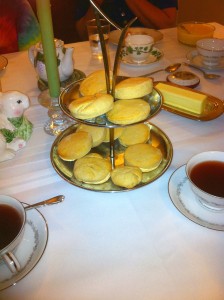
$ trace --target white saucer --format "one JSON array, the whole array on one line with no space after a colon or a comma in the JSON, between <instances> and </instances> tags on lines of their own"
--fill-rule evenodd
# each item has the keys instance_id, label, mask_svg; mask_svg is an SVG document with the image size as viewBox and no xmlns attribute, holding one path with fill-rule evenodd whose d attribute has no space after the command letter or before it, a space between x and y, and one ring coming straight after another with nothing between
<instances>
[{"instance_id":1,"label":"white saucer","mask_svg":"<svg viewBox=\"0 0 224 300\"><path fill-rule=\"evenodd\" d=\"M45 219L41 213L36 209L31 210L27 211L27 221L25 226L25 230L23 239L21 243L16 250L15 253L22 267L19 273L15 274L11 273L10 271L3 261L0 261L0 291L12 285L14 285L20 280L26 276L36 265L41 258L45 250L47 244L48 238L48 227Z\"/></svg>"},{"instance_id":2,"label":"white saucer","mask_svg":"<svg viewBox=\"0 0 224 300\"><path fill-rule=\"evenodd\" d=\"M194 194L191 189L186 175L185 168L185 164L179 168L171 175L168 186L169 194L172 201L176 208L186 217L192 221L200 225L211 229L223 231L224 229L224 210L218 211L208 208L204 206L199 202Z\"/></svg>"},{"instance_id":3,"label":"white saucer","mask_svg":"<svg viewBox=\"0 0 224 300\"><path fill-rule=\"evenodd\" d=\"M134 62L132 59L130 59L128 55L122 57L122 59L121 59L123 63L134 66L142 66L151 64L155 63L160 60L163 56L163 52L160 50L154 47L153 48L151 52L151 53L146 61L139 63ZM124 48L125 50L125 47Z\"/></svg>"},{"instance_id":4,"label":"white saucer","mask_svg":"<svg viewBox=\"0 0 224 300\"><path fill-rule=\"evenodd\" d=\"M221 58L220 63L217 65L208 65L203 63L203 60L201 56L199 55L197 50L193 50L193 51L188 52L186 56L189 61L194 65L208 70L219 70L224 69L224 58Z\"/></svg>"}]
</instances>

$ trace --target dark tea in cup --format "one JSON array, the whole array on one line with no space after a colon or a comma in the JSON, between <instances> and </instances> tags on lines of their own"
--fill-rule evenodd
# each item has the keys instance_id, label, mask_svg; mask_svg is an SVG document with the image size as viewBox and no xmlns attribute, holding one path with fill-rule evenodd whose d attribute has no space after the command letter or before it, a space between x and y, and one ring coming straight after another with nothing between
<instances>
[{"instance_id":1,"label":"dark tea in cup","mask_svg":"<svg viewBox=\"0 0 224 300\"><path fill-rule=\"evenodd\" d=\"M15 208L6 204L0 204L0 250L1 250L11 243L16 237L19 233L21 229L23 224L23 220L21 216Z\"/></svg>"},{"instance_id":2,"label":"dark tea in cup","mask_svg":"<svg viewBox=\"0 0 224 300\"><path fill-rule=\"evenodd\" d=\"M197 154L188 161L186 165L186 173L189 180L190 186L192 190L197 197L201 204L211 209L220 210L224 210L224 152L218 151L210 151Z\"/></svg>"}]
</instances>

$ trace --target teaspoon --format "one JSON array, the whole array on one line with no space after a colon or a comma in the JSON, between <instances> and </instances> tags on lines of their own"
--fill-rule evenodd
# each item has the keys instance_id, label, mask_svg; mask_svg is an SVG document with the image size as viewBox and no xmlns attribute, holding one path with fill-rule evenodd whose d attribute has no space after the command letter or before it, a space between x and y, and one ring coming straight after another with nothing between
<instances>
[{"instance_id":1,"label":"teaspoon","mask_svg":"<svg viewBox=\"0 0 224 300\"><path fill-rule=\"evenodd\" d=\"M50 205L59 203L63 201L65 197L63 195L59 195L57 196L56 196L47 200L46 200L32 204L25 207L23 208L26 210L33 209L31 208L36 208L42 206Z\"/></svg>"},{"instance_id":2,"label":"teaspoon","mask_svg":"<svg viewBox=\"0 0 224 300\"><path fill-rule=\"evenodd\" d=\"M209 79L216 79L222 76L219 76L221 75L211 73L207 73L198 67L184 62L184 65L194 68L202 72L204 76L204 78Z\"/></svg>"},{"instance_id":3,"label":"teaspoon","mask_svg":"<svg viewBox=\"0 0 224 300\"><path fill-rule=\"evenodd\" d=\"M156 70L152 72L139 76L140 77L147 77L158 72L165 71L169 73L171 73L175 71L179 68L180 68L181 64L182 63L176 63L171 65L170 65L163 69ZM118 76L116 77L118 81L123 80L131 77L123 76Z\"/></svg>"}]
</instances>

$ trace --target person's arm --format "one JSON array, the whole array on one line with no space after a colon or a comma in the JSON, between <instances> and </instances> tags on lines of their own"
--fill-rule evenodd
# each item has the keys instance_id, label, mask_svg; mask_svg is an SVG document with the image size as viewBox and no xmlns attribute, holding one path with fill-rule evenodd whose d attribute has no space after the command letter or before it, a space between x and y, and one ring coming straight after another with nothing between
<instances>
[{"instance_id":1,"label":"person's arm","mask_svg":"<svg viewBox=\"0 0 224 300\"><path fill-rule=\"evenodd\" d=\"M136 1L130 0L125 0L125 1L129 8L133 13L135 15L136 15L142 24L147 27L152 27L160 29L164 28L173 27L176 25L176 21L177 11L175 7L166 8L161 10L161 9L152 4L146 0L140 0Z\"/></svg>"},{"instance_id":2,"label":"person's arm","mask_svg":"<svg viewBox=\"0 0 224 300\"><path fill-rule=\"evenodd\" d=\"M75 27L78 35L81 41L82 40L87 40L88 38L87 30L86 25L87 21L95 18L94 10L93 9L91 5L90 6L87 11L85 15L81 18L75 22ZM96 0L94 1L99 7L103 2L104 0Z\"/></svg>"}]
</instances>

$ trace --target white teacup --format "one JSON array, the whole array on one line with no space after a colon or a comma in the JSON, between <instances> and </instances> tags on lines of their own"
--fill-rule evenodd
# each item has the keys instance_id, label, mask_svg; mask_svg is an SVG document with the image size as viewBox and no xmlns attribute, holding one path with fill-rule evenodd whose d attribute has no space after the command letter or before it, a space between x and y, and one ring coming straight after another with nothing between
<instances>
[{"instance_id":1,"label":"white teacup","mask_svg":"<svg viewBox=\"0 0 224 300\"><path fill-rule=\"evenodd\" d=\"M154 39L150 36L142 34L137 34L135 35L128 35L125 40L126 51L127 51L129 58L134 62L138 63L142 63L146 61L148 59L154 43Z\"/></svg>"},{"instance_id":2,"label":"white teacup","mask_svg":"<svg viewBox=\"0 0 224 300\"><path fill-rule=\"evenodd\" d=\"M202 204L207 207L214 210L224 210L224 152L218 151L209 151L207 152L203 152L195 155L187 162L186 167L186 173L190 183L191 188L194 193Z\"/></svg>"},{"instance_id":3,"label":"white teacup","mask_svg":"<svg viewBox=\"0 0 224 300\"><path fill-rule=\"evenodd\" d=\"M13 273L19 272L21 268L19 261L15 256L14 252L22 240L25 228L26 218L26 213L24 208L21 202L16 199L9 196L4 195L0 195L0 234L1 238L0 243L0 261L3 260L11 271Z\"/></svg>"}]
</instances>

